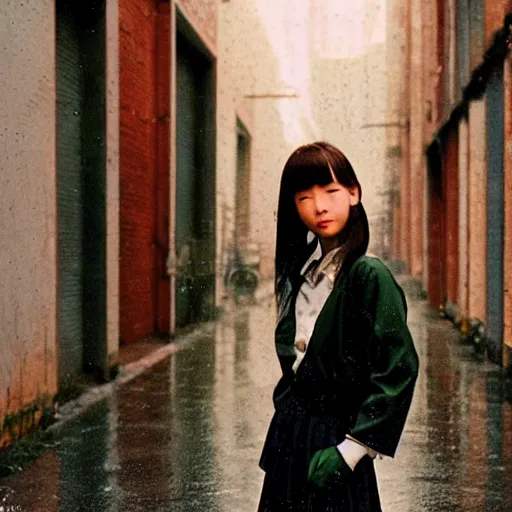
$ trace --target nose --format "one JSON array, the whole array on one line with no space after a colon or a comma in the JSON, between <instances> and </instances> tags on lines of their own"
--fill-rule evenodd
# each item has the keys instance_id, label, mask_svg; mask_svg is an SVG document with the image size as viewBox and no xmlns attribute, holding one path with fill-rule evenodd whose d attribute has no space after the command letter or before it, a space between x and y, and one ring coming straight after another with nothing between
<instances>
[{"instance_id":1,"label":"nose","mask_svg":"<svg viewBox=\"0 0 512 512\"><path fill-rule=\"evenodd\" d=\"M326 212L327 210L326 202L324 196L321 194L315 194L314 197L314 204L317 214L321 214Z\"/></svg>"}]
</instances>

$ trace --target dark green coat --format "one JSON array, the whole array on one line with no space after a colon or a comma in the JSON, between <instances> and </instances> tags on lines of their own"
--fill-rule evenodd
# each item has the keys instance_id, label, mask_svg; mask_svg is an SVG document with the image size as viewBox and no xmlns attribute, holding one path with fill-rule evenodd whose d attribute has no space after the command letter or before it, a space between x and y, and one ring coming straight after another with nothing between
<instances>
[{"instance_id":1,"label":"dark green coat","mask_svg":"<svg viewBox=\"0 0 512 512\"><path fill-rule=\"evenodd\" d=\"M369 457L364 457L356 468L350 488L339 490L332 496L322 496L308 486L306 479L309 461L316 450L340 443L348 434L383 455L394 456L408 413L418 372L418 358L407 325L407 308L403 292L387 268L379 259L363 256L348 268L344 267L336 279L333 289L319 315L304 358L295 374L290 370L294 359L295 323L295 298L302 282L288 283L287 293L282 301L276 331L276 347L283 369L283 375L274 392L275 413L269 430L259 465L267 472L259 510L305 510L318 512L325 509L363 511L380 509L373 463Z\"/></svg>"}]
</instances>

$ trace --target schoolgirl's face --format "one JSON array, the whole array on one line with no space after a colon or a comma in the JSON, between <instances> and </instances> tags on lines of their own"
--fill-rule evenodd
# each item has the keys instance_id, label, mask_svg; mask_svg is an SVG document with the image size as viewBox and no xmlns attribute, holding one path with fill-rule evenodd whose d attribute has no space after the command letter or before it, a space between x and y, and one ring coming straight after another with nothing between
<instances>
[{"instance_id":1,"label":"schoolgirl's face","mask_svg":"<svg viewBox=\"0 0 512 512\"><path fill-rule=\"evenodd\" d=\"M295 194L295 204L300 218L307 228L317 235L321 241L325 242L329 241L332 247L333 241L337 239L347 223L349 216L351 206L358 204L359 200L359 195L357 187L347 188L335 180L326 185L315 185L308 189L299 192Z\"/></svg>"}]
</instances>

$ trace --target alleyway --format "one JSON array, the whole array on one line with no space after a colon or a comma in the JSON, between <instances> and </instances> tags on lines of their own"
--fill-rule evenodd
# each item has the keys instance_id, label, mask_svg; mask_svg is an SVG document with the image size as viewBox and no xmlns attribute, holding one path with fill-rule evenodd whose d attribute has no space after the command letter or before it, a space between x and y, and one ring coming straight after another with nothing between
<instances>
[{"instance_id":1,"label":"alleyway","mask_svg":"<svg viewBox=\"0 0 512 512\"><path fill-rule=\"evenodd\" d=\"M268 300L248 311L228 316L196 340L184 345L176 354L137 379L122 387L110 398L95 406L60 432L51 450L26 471L0 482L0 510L41 511L160 511L251 512L255 510L263 474L256 465L272 411L271 392L279 373L272 343L274 308ZM427 310L425 303L410 300L410 324L422 363L420 377L408 425L396 458L376 462L384 512L503 511L512 511L512 399L510 391L499 377L497 366L477 361L472 348L461 344L452 328Z\"/></svg>"}]
</instances>

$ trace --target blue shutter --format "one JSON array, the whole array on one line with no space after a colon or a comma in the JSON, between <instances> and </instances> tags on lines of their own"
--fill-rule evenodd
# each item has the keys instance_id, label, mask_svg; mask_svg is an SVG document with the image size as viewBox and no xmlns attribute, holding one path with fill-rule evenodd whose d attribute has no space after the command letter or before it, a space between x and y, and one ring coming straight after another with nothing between
<instances>
[{"instance_id":1,"label":"blue shutter","mask_svg":"<svg viewBox=\"0 0 512 512\"><path fill-rule=\"evenodd\" d=\"M490 345L491 356L498 359L501 357L501 351L503 336L503 324L504 314L503 310L504 278L504 166L503 158L504 148L504 101L503 66L498 66L491 75L486 91L487 109L487 267L487 328Z\"/></svg>"}]
</instances>

